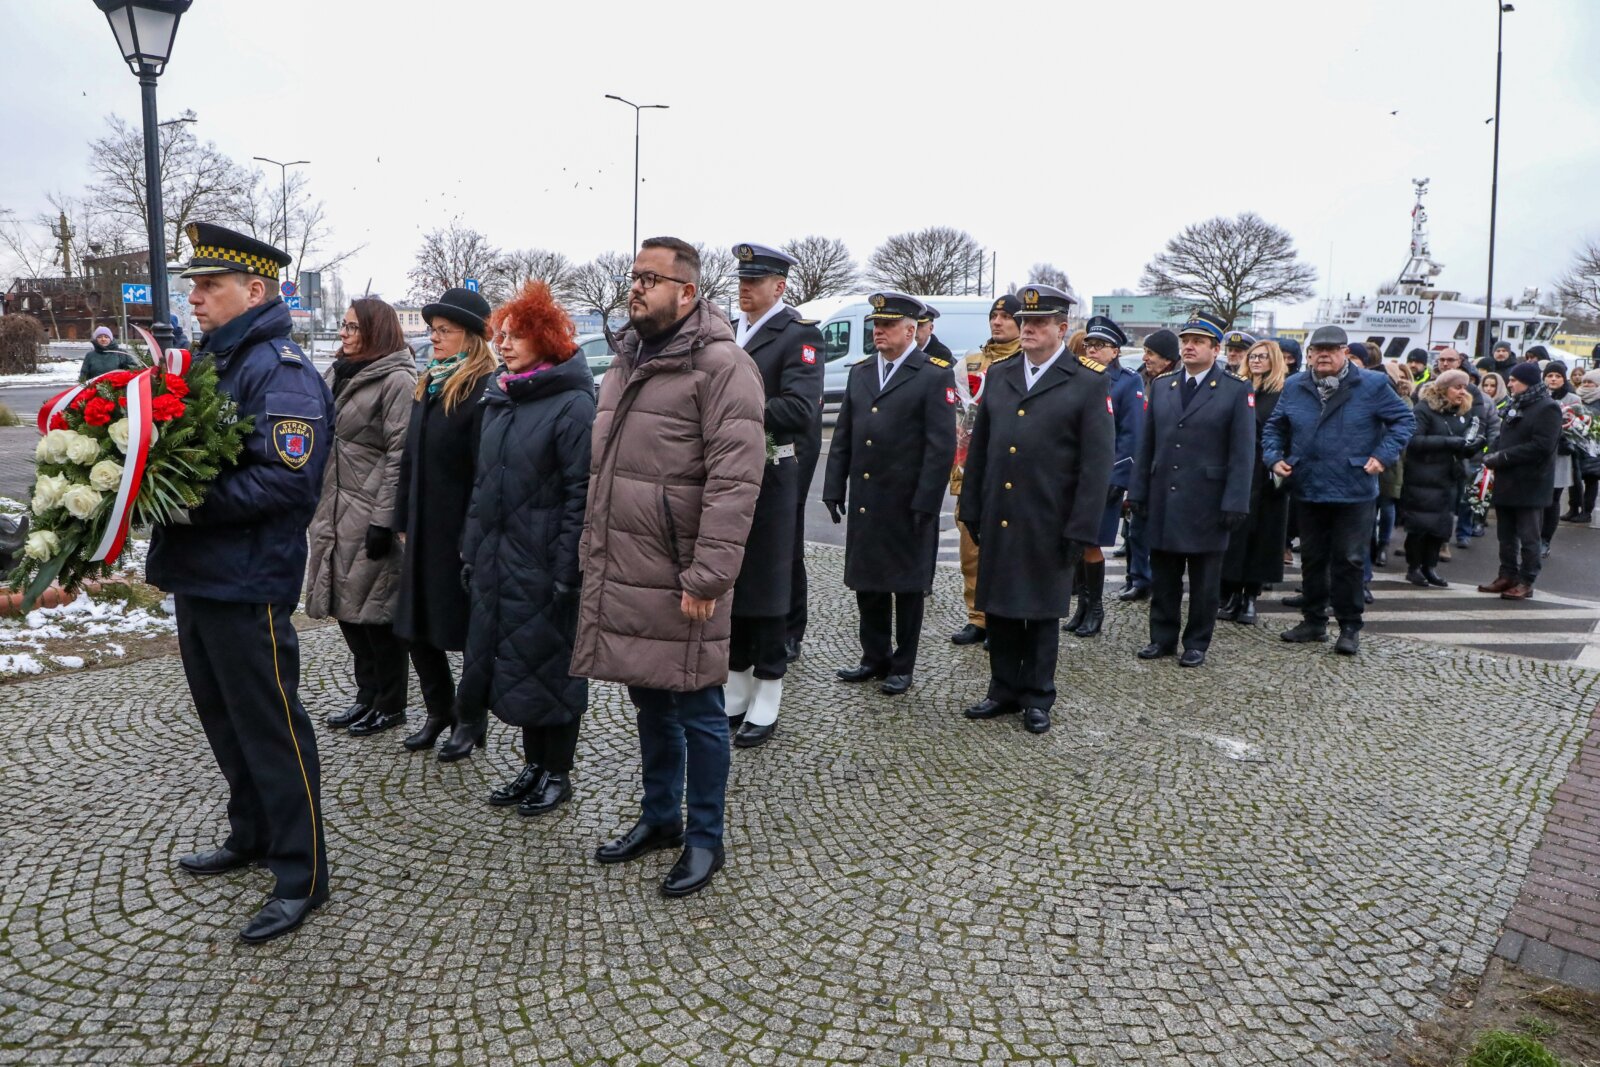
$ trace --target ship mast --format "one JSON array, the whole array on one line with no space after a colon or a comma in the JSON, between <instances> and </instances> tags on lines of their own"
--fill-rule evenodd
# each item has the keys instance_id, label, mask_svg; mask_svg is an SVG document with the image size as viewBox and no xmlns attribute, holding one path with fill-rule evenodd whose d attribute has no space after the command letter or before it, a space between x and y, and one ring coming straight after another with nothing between
<instances>
[{"instance_id":1,"label":"ship mast","mask_svg":"<svg viewBox=\"0 0 1600 1067\"><path fill-rule=\"evenodd\" d=\"M1410 256L1398 279L1398 290L1402 293L1412 295L1429 286L1434 278L1442 272L1442 266L1432 259L1428 242L1427 225L1427 215L1423 202L1430 179L1413 179L1417 199L1412 211L1412 227Z\"/></svg>"}]
</instances>

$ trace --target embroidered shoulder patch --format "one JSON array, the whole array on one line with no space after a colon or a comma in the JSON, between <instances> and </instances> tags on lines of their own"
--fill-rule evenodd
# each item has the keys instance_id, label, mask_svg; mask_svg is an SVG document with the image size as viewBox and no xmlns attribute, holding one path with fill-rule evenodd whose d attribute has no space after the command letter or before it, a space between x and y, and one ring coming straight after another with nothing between
<instances>
[{"instance_id":1,"label":"embroidered shoulder patch","mask_svg":"<svg viewBox=\"0 0 1600 1067\"><path fill-rule=\"evenodd\" d=\"M1079 355L1078 362L1082 365L1098 373L1103 373L1107 370L1107 365L1094 360L1085 355Z\"/></svg>"},{"instance_id":2,"label":"embroidered shoulder patch","mask_svg":"<svg viewBox=\"0 0 1600 1067\"><path fill-rule=\"evenodd\" d=\"M948 368L952 366L950 361L938 356L929 355L927 360L934 365L943 368Z\"/></svg>"},{"instance_id":3,"label":"embroidered shoulder patch","mask_svg":"<svg viewBox=\"0 0 1600 1067\"><path fill-rule=\"evenodd\" d=\"M297 420L282 420L275 423L273 427L272 438L275 449L286 466L298 470L306 464L312 455L314 444L314 429L309 423Z\"/></svg>"},{"instance_id":4,"label":"embroidered shoulder patch","mask_svg":"<svg viewBox=\"0 0 1600 1067\"><path fill-rule=\"evenodd\" d=\"M803 345L801 348L801 362L808 365L814 365L816 362L816 347L809 345Z\"/></svg>"},{"instance_id":5,"label":"embroidered shoulder patch","mask_svg":"<svg viewBox=\"0 0 1600 1067\"><path fill-rule=\"evenodd\" d=\"M947 404L954 405L957 401L956 394L953 387L946 387L946 396Z\"/></svg>"}]
</instances>

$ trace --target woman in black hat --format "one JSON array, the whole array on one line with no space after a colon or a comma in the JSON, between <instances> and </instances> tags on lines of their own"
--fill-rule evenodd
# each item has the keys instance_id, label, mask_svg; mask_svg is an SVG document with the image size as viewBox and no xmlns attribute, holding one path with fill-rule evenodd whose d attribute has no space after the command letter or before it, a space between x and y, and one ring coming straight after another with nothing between
<instances>
[{"instance_id":1,"label":"woman in black hat","mask_svg":"<svg viewBox=\"0 0 1600 1067\"><path fill-rule=\"evenodd\" d=\"M422 309L434 345L432 357L418 381L402 463L395 518L405 549L394 631L409 643L412 665L418 677L428 716L421 729L403 741L411 751L430 750L447 727L454 729L437 756L442 763L466 758L483 741L487 709L459 707L446 651L464 649L469 613L460 545L472 488L482 415L481 399L497 365L488 341L490 305L479 293L455 287Z\"/></svg>"}]
</instances>

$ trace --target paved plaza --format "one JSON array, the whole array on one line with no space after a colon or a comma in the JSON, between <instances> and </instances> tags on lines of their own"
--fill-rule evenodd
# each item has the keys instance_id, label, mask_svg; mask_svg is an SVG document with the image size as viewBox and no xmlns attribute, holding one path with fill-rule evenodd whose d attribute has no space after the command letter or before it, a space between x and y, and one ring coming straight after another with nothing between
<instances>
[{"instance_id":1,"label":"paved plaza","mask_svg":"<svg viewBox=\"0 0 1600 1067\"><path fill-rule=\"evenodd\" d=\"M235 939L270 884L260 869L201 880L178 872L175 857L221 840L225 797L174 658L0 687L0 931L0 1063L499 1064L1373 1064L1397 1031L1433 1013L1454 979L1481 974L1519 894L1553 794L1588 727L1600 676L1572 667L1373 636L1357 660L1280 644L1270 630L1223 627L1204 670L1133 660L1145 638L1143 606L1114 605L1101 638L1064 641L1056 728L1034 738L1014 720L967 723L959 710L983 694L983 654L943 640L962 620L957 572L940 568L915 688L903 699L836 683L832 668L855 661L853 601L841 587L838 550L813 547L813 634L790 682L777 742L733 756L727 868L708 892L672 903L655 894L671 855L604 869L589 858L595 845L634 819L639 771L632 716L618 687L596 686L579 753L575 801L540 820L486 807L485 792L515 770L511 731L495 722L489 752L452 766L400 751L398 731L364 740L320 732L334 899L294 936L253 949ZM303 699L316 718L349 702L348 660L336 630L305 633Z\"/></svg>"}]
</instances>

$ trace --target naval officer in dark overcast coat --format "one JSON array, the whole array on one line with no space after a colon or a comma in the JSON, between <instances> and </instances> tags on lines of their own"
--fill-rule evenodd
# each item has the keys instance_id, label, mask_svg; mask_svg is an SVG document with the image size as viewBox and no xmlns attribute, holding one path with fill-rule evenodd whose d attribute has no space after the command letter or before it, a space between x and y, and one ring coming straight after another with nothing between
<instances>
[{"instance_id":1,"label":"naval officer in dark overcast coat","mask_svg":"<svg viewBox=\"0 0 1600 1067\"><path fill-rule=\"evenodd\" d=\"M1115 461L1115 427L1106 365L1087 355L1075 357L1066 345L1072 297L1057 288L1036 284L1019 291L1022 357L997 364L990 370L973 429L957 512L980 549L975 604L987 617L991 678L986 699L964 712L969 719L984 719L1020 712L1028 732L1044 733L1050 726L1061 619L1072 607L1074 569L1085 548L1096 543Z\"/></svg>"},{"instance_id":2,"label":"naval officer in dark overcast coat","mask_svg":"<svg viewBox=\"0 0 1600 1067\"><path fill-rule=\"evenodd\" d=\"M1150 383L1129 498L1133 508L1144 509L1153 580L1150 616L1150 643L1136 654L1143 660L1172 655L1178 647L1184 572L1188 572L1190 600L1188 623L1183 627L1181 666L1198 667L1205 662L1220 597L1221 566L1231 532L1247 521L1255 451L1254 393L1248 382L1229 373L1218 357L1227 322L1202 311L1179 331L1182 366Z\"/></svg>"},{"instance_id":3,"label":"naval officer in dark overcast coat","mask_svg":"<svg viewBox=\"0 0 1600 1067\"><path fill-rule=\"evenodd\" d=\"M741 314L733 322L736 340L753 359L765 389L764 422L771 444L741 569L734 587L726 705L735 747L755 747L770 739L775 729L788 661L786 653L787 620L792 604L793 563L799 531L794 517L803 504L801 450L820 415L823 387L822 339L818 326L781 301L790 267L799 261L779 250L749 242L735 245Z\"/></svg>"},{"instance_id":4,"label":"naval officer in dark overcast coat","mask_svg":"<svg viewBox=\"0 0 1600 1067\"><path fill-rule=\"evenodd\" d=\"M853 366L830 444L822 498L836 524L847 511L845 584L857 592L862 650L860 665L835 672L841 680L858 683L881 678L881 691L896 696L910 688L927 594L931 589L938 551L938 520L955 451L955 383L949 360L925 355L915 344L916 321L926 306L914 296L882 291L869 297L876 355Z\"/></svg>"}]
</instances>

